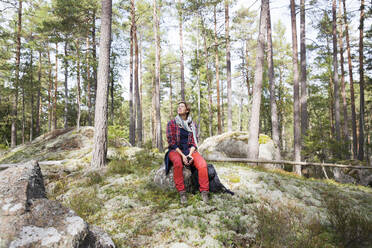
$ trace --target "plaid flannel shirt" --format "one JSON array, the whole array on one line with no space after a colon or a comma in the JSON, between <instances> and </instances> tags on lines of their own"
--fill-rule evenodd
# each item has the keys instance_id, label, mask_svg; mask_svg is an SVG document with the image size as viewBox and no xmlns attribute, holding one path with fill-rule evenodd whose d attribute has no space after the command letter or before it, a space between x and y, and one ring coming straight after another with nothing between
<instances>
[{"instance_id":1,"label":"plaid flannel shirt","mask_svg":"<svg viewBox=\"0 0 372 248\"><path fill-rule=\"evenodd\" d=\"M166 133L168 144L168 148L169 150L173 150L180 146L180 128L176 123L175 119L174 119L170 121L169 121L167 125ZM191 132L189 132L188 137L188 146L189 148L193 146L197 149L197 148L196 144L194 140L193 133ZM196 132L195 132L197 135L197 131L196 126L194 122L193 121L191 125L194 125L196 130Z\"/></svg>"}]
</instances>

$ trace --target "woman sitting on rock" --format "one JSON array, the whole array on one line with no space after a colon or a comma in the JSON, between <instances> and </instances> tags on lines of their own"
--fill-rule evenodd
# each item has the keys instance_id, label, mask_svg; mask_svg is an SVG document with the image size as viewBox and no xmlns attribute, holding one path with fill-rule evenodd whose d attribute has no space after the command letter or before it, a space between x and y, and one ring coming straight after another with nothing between
<instances>
[{"instance_id":1,"label":"woman sitting on rock","mask_svg":"<svg viewBox=\"0 0 372 248\"><path fill-rule=\"evenodd\" d=\"M173 167L174 180L176 187L180 194L180 199L182 204L187 204L187 199L183 175L183 165L188 166L195 166L198 171L199 182L201 195L204 202L208 203L209 182L208 177L207 164L203 157L196 151L197 149L196 126L190 115L190 106L185 102L182 101L178 103L178 110L177 108L178 115L172 120L168 122L166 133L169 146L168 145L169 153L169 160L173 163L174 169Z\"/></svg>"}]
</instances>

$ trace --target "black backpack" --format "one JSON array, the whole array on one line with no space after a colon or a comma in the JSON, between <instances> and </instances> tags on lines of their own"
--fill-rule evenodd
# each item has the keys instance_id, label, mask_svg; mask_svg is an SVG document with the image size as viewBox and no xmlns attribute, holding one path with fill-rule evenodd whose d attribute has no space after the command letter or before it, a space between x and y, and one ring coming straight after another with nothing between
<instances>
[{"instance_id":1,"label":"black backpack","mask_svg":"<svg viewBox=\"0 0 372 248\"><path fill-rule=\"evenodd\" d=\"M224 186L220 181L216 171L213 165L208 163L207 167L208 171L209 185L209 192L217 193L221 192L222 193L227 193L233 195L235 194ZM198 172L196 168L193 166L191 166L192 177L192 181L193 191L195 192L199 190Z\"/></svg>"}]
</instances>

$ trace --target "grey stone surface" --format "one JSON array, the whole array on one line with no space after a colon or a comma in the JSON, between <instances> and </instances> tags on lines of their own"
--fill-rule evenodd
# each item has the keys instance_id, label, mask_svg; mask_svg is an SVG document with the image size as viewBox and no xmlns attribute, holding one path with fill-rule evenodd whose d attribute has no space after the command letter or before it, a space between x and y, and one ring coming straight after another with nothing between
<instances>
[{"instance_id":1,"label":"grey stone surface","mask_svg":"<svg viewBox=\"0 0 372 248\"><path fill-rule=\"evenodd\" d=\"M167 176L165 170L165 166L164 164L155 172L154 177L154 183L159 187L165 190L176 190L176 189L173 177L173 167L172 167L169 172ZM192 192L193 188L192 190L191 172L190 170L184 167L183 169L183 173L185 188L187 192Z\"/></svg>"},{"instance_id":2,"label":"grey stone surface","mask_svg":"<svg viewBox=\"0 0 372 248\"><path fill-rule=\"evenodd\" d=\"M85 242L87 243L87 237L93 233L96 241L89 247L114 247L112 242L108 235L101 231L90 230L87 223L74 212L63 206L59 202L48 200L46 196L43 179L38 163L34 161L10 167L0 172L0 247L78 247Z\"/></svg>"},{"instance_id":3,"label":"grey stone surface","mask_svg":"<svg viewBox=\"0 0 372 248\"><path fill-rule=\"evenodd\" d=\"M247 158L248 144L248 140L249 132L228 132L220 135L214 136L208 138L199 146L198 150L203 156L207 160L219 159L236 158ZM275 160L279 157L278 154L278 150L276 149L272 140L268 139L264 144L259 144L259 159L270 160ZM262 167L269 168L280 168L282 167L270 164L266 164Z\"/></svg>"}]
</instances>

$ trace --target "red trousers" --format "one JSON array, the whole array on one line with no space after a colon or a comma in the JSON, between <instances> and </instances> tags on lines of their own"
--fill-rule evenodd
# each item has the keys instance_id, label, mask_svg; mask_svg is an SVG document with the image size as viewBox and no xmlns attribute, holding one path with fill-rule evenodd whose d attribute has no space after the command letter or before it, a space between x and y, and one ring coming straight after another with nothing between
<instances>
[{"instance_id":1,"label":"red trousers","mask_svg":"<svg viewBox=\"0 0 372 248\"><path fill-rule=\"evenodd\" d=\"M193 160L193 164L192 162L191 166L195 166L198 171L199 183L200 187L200 191L209 191L209 182L208 175L207 164L203 157L196 151L192 154ZM174 176L174 180L176 187L178 191L183 191L185 190L183 174L183 165L182 158L180 154L174 150L169 153L169 158L173 164L174 169L173 170Z\"/></svg>"}]
</instances>

